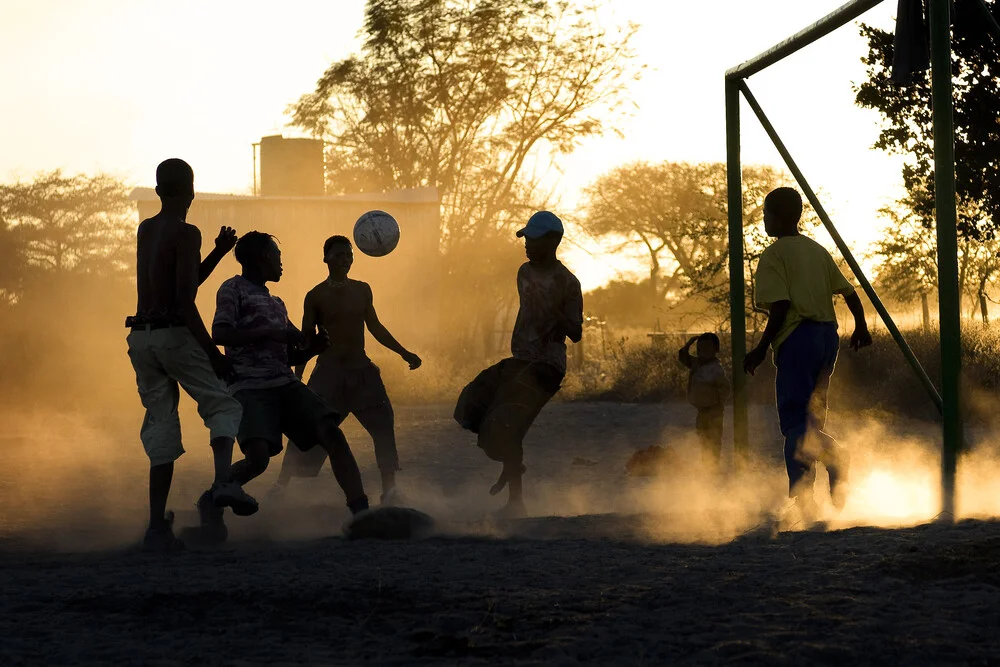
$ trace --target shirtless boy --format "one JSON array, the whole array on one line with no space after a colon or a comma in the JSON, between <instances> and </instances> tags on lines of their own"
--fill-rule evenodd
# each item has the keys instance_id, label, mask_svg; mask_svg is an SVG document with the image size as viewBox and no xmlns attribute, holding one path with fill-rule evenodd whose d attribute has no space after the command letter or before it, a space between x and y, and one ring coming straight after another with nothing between
<instances>
[{"instance_id":1,"label":"shirtless boy","mask_svg":"<svg viewBox=\"0 0 1000 667\"><path fill-rule=\"evenodd\" d=\"M352 413L373 439L377 463L381 474L383 504L392 504L395 488L395 473L399 468L394 429L394 413L378 368L368 357L365 350L365 327L378 343L400 355L413 371L421 366L421 358L401 346L380 321L373 304L373 293L369 284L348 278L354 260L352 244L345 236L333 236L324 243L324 261L328 267L329 277L310 291L305 298L302 329L309 343L317 328L322 326L329 334L332 344L318 359L316 367L309 380L308 387L325 400L343 420ZM304 453L297 446L289 446L274 491L280 492L293 477L315 477L323 465L326 454L320 447ZM304 364L295 368L299 378L304 374Z\"/></svg>"},{"instance_id":2,"label":"shirtless boy","mask_svg":"<svg viewBox=\"0 0 1000 667\"><path fill-rule=\"evenodd\" d=\"M146 413L139 435L150 461L149 489L150 519L143 546L150 551L176 551L184 546L172 533L172 515L165 512L176 459L184 453L178 414L179 386L197 402L199 413L211 432L210 443L214 455L215 475L213 487L206 493L216 507L231 507L236 514L249 515L257 511L257 503L230 479L232 452L242 413L239 403L231 397L223 379L232 376L232 366L213 344L195 303L198 288L236 243L236 233L223 226L213 251L201 262L201 231L186 222L186 214L194 198L193 170L181 159L169 159L159 165L156 172L156 191L161 200L161 212L141 223L137 233L137 315L127 318L129 355L136 375L138 392Z\"/></svg>"}]
</instances>

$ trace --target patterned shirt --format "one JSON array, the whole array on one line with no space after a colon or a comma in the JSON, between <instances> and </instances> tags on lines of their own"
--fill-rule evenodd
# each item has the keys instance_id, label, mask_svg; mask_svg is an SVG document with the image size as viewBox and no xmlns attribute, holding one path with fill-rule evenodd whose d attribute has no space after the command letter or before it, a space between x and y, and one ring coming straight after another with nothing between
<instances>
[{"instance_id":1,"label":"patterned shirt","mask_svg":"<svg viewBox=\"0 0 1000 667\"><path fill-rule=\"evenodd\" d=\"M520 305L512 336L511 349L514 358L526 361L546 363L565 373L567 366L567 351L564 334L558 331L562 318L572 324L583 325L583 300L580 281L558 260L553 266L543 267L527 263L521 266L517 278Z\"/></svg>"},{"instance_id":2,"label":"patterned shirt","mask_svg":"<svg viewBox=\"0 0 1000 667\"><path fill-rule=\"evenodd\" d=\"M217 308L213 325L227 325L239 330L250 330L283 329L289 326L287 310L281 299L272 295L266 287L259 286L240 276L236 276L222 283L217 295ZM298 380L289 365L287 344L268 340L249 345L225 348L227 356L234 365L236 380L231 386L232 391L278 387Z\"/></svg>"}]
</instances>

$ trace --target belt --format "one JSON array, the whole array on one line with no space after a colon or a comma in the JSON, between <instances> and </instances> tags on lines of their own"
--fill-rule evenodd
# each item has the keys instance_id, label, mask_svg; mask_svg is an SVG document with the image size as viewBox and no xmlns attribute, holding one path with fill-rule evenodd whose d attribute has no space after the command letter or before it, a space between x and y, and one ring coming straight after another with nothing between
<instances>
[{"instance_id":1,"label":"belt","mask_svg":"<svg viewBox=\"0 0 1000 667\"><path fill-rule=\"evenodd\" d=\"M184 327L186 325L176 320L160 319L143 320L134 316L128 316L125 321L125 326L133 331L149 331L169 328Z\"/></svg>"},{"instance_id":2,"label":"belt","mask_svg":"<svg viewBox=\"0 0 1000 667\"><path fill-rule=\"evenodd\" d=\"M149 331L170 328L180 328L186 326L182 324L166 323L147 323L130 327L131 331Z\"/></svg>"}]
</instances>

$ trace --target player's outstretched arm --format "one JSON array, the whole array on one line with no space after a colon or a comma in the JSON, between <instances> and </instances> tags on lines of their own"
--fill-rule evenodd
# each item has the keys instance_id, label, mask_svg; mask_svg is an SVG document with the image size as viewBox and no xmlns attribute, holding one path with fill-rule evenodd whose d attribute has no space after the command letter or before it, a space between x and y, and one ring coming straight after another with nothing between
<instances>
[{"instance_id":1,"label":"player's outstretched arm","mask_svg":"<svg viewBox=\"0 0 1000 667\"><path fill-rule=\"evenodd\" d=\"M236 231L232 228L224 225L220 230L219 234L215 241L215 247L204 260L200 263L199 270L199 285L203 283L217 267L221 260L234 248L237 241L237 236Z\"/></svg>"},{"instance_id":2,"label":"player's outstretched arm","mask_svg":"<svg viewBox=\"0 0 1000 667\"><path fill-rule=\"evenodd\" d=\"M369 299L365 317L365 322L368 329L377 342L392 351L400 355L409 365L411 370L415 370L421 366L422 360L415 354L407 350L398 342L381 322L378 317L371 298Z\"/></svg>"}]
</instances>

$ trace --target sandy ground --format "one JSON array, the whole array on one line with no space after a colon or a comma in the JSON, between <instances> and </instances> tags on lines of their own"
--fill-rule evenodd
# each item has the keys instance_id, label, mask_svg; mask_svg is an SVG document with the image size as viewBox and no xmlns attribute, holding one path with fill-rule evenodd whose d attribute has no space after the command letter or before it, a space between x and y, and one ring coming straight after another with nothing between
<instances>
[{"instance_id":1,"label":"sandy ground","mask_svg":"<svg viewBox=\"0 0 1000 667\"><path fill-rule=\"evenodd\" d=\"M526 442L530 519L500 523L489 517L499 503L486 492L497 470L450 419L450 407L401 407L398 412L403 487L413 504L439 520L437 536L409 542L346 541L338 536L346 514L331 474L297 483L282 502L265 503L252 519L230 519L231 540L224 548L157 557L135 551L144 524L145 462L134 436L65 416L24 416L3 443L4 461L0 479L0 664L461 664L494 661L503 664L717 664L1000 664L999 525L988 519L1000 511L993 485L997 470L985 436L960 481L963 515L979 517L953 525L929 524L937 509L934 426L835 416L833 429L855 453L854 493L843 514L832 516L829 532L772 532L766 516L783 501L780 449L769 411L754 413L754 470L717 479L698 467L687 429L692 417L683 406L556 404L549 407ZM182 524L194 522L193 502L210 477L207 447L191 444L178 466L172 503ZM630 453L655 443L678 449L678 463L658 480L633 480L623 474ZM378 484L371 447L356 423L346 428L369 484ZM262 497L277 472L275 465L249 491ZM202 434L194 420L186 420L186 434Z\"/></svg>"}]
</instances>

